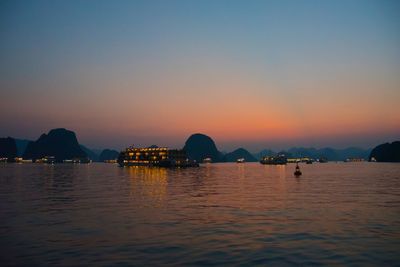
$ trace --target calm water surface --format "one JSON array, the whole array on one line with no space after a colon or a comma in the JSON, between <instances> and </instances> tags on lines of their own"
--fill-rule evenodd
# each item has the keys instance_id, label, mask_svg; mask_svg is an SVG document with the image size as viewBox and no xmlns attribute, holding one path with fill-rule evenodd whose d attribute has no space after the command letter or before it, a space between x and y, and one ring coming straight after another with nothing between
<instances>
[{"instance_id":1,"label":"calm water surface","mask_svg":"<svg viewBox=\"0 0 400 267\"><path fill-rule=\"evenodd\" d=\"M1 265L64 265L133 265L137 266L180 265L264 265L270 266L307 265L400 266L400 164L378 163L336 163L301 165L303 177L293 178L294 165L280 166L266 166L256 163L234 164L213 164L191 169L121 168L111 164L67 165L0 164L0 225Z\"/></svg>"}]
</instances>

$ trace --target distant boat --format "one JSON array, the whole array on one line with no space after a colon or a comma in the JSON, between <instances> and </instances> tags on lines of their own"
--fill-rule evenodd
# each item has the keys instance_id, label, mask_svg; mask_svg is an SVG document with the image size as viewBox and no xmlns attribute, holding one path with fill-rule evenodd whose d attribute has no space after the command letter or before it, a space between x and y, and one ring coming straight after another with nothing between
<instances>
[{"instance_id":1,"label":"distant boat","mask_svg":"<svg viewBox=\"0 0 400 267\"><path fill-rule=\"evenodd\" d=\"M366 161L362 158L348 158L344 161L347 162L363 162Z\"/></svg>"},{"instance_id":2,"label":"distant boat","mask_svg":"<svg viewBox=\"0 0 400 267\"><path fill-rule=\"evenodd\" d=\"M43 163L52 164L56 163L56 160L54 156L46 156L41 159Z\"/></svg>"},{"instance_id":3,"label":"distant boat","mask_svg":"<svg viewBox=\"0 0 400 267\"><path fill-rule=\"evenodd\" d=\"M323 157L324 158L321 158L317 161L320 163L327 163L328 162L327 158Z\"/></svg>"},{"instance_id":4,"label":"distant boat","mask_svg":"<svg viewBox=\"0 0 400 267\"><path fill-rule=\"evenodd\" d=\"M272 165L283 165L287 164L287 159L286 157L282 155L277 155L279 156L271 156L263 157L260 161L261 164Z\"/></svg>"},{"instance_id":5,"label":"distant boat","mask_svg":"<svg viewBox=\"0 0 400 267\"><path fill-rule=\"evenodd\" d=\"M203 163L212 163L212 159L208 157L208 158L203 159Z\"/></svg>"},{"instance_id":6,"label":"distant boat","mask_svg":"<svg viewBox=\"0 0 400 267\"><path fill-rule=\"evenodd\" d=\"M236 162L239 163L245 163L245 159L243 158L239 158L239 160L238 158Z\"/></svg>"},{"instance_id":7,"label":"distant boat","mask_svg":"<svg viewBox=\"0 0 400 267\"><path fill-rule=\"evenodd\" d=\"M300 168L298 164L296 164L296 166L295 170L294 175L297 177L302 175L302 171L301 173Z\"/></svg>"},{"instance_id":8,"label":"distant boat","mask_svg":"<svg viewBox=\"0 0 400 267\"><path fill-rule=\"evenodd\" d=\"M160 167L197 167L199 166L197 162L189 160L186 154L186 150L170 149L166 147L155 147L139 148L132 146L127 148L121 152L117 161L121 167L128 166L137 166Z\"/></svg>"}]
</instances>

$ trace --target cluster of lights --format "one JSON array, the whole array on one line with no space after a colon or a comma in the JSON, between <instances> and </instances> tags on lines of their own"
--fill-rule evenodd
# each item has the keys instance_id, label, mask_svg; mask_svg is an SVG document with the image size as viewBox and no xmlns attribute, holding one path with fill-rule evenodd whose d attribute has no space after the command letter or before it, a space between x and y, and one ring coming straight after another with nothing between
<instances>
[{"instance_id":1,"label":"cluster of lights","mask_svg":"<svg viewBox=\"0 0 400 267\"><path fill-rule=\"evenodd\" d=\"M311 158L307 157L303 157L301 158L288 158L287 161L291 163L302 162L304 162L312 160Z\"/></svg>"},{"instance_id":2,"label":"cluster of lights","mask_svg":"<svg viewBox=\"0 0 400 267\"><path fill-rule=\"evenodd\" d=\"M127 148L127 151L137 152L137 151L141 152L154 151L168 151L168 148L166 147L149 148L136 148L132 146L131 146Z\"/></svg>"},{"instance_id":3,"label":"cluster of lights","mask_svg":"<svg viewBox=\"0 0 400 267\"><path fill-rule=\"evenodd\" d=\"M188 164L189 160L186 155L186 151L179 149L168 149L168 147L157 147L139 148L131 146L122 151L123 163L125 165L157 165L163 163L167 164L178 165Z\"/></svg>"}]
</instances>

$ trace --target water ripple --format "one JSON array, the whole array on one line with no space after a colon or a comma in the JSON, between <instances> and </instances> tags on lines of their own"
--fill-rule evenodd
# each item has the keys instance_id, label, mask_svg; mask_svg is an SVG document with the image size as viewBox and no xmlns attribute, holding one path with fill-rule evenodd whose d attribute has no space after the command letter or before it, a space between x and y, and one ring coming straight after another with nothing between
<instances>
[{"instance_id":1,"label":"water ripple","mask_svg":"<svg viewBox=\"0 0 400 267\"><path fill-rule=\"evenodd\" d=\"M303 177L295 178L291 175L295 166L266 166L258 164L247 163L243 164L212 164L193 169L122 168L109 164L72 165L0 164L0 243L2 248L1 261L3 266L37 265L68 266L74 265L167 266L229 265L248 266L318 266L335 265L358 266L370 265L379 266L396 266L400 261L400 187L400 164L342 163L302 165Z\"/></svg>"}]
</instances>

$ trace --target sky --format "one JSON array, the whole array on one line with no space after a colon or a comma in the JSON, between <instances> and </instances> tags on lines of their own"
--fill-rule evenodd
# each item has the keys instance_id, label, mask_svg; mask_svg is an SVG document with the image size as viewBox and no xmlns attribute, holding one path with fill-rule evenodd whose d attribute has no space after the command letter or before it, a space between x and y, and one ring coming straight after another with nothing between
<instances>
[{"instance_id":1,"label":"sky","mask_svg":"<svg viewBox=\"0 0 400 267\"><path fill-rule=\"evenodd\" d=\"M304 0L248 1L199 0L175 1L17 1L0 1L0 135L34 140L52 128L66 128L75 131L81 144L94 148L122 148L132 144L143 146L155 144L180 148L191 133L203 133L212 137L220 149L226 151L242 146L254 152L265 148L284 149L292 146L337 147L357 146L365 148L400 139L400 1L378 0L344 0L308 1Z\"/></svg>"}]
</instances>

